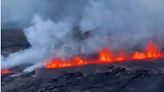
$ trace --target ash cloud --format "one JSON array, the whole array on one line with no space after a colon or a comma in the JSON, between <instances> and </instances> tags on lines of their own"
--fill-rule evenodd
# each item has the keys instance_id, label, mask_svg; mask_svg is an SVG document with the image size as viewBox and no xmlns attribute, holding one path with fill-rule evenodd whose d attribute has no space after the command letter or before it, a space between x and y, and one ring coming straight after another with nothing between
<instances>
[{"instance_id":1,"label":"ash cloud","mask_svg":"<svg viewBox=\"0 0 164 92\"><path fill-rule=\"evenodd\" d=\"M31 48L23 51L11 54L10 56L4 59L4 63L2 63L2 68L11 67L22 64L26 63L30 63L35 64L24 71L30 71L36 68L41 66L49 59L53 57L60 57L65 58L80 54L86 54L95 53L102 49L102 48L107 47L114 49L112 50L117 50L124 49L129 50L133 49L136 45L145 46L146 42L152 40L157 42L162 48L164 41L164 25L163 27L164 19L164 12L162 12L164 9L164 0L123 0L125 1L117 0L87 0L80 5L82 1L78 3L77 1L72 0L68 2L60 2L55 0L57 6L53 7L54 8L50 7L47 9L59 11L54 13L50 13L49 18L41 18L45 15L36 16L34 17L30 27L26 28L24 31L28 41L32 46ZM63 6L58 7L57 3L61 3ZM87 33L89 36L85 37Z\"/></svg>"}]
</instances>

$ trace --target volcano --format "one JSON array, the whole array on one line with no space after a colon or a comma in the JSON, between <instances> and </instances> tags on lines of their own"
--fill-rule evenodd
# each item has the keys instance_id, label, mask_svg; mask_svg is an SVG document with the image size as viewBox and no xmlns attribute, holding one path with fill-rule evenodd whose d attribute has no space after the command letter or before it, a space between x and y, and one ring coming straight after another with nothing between
<instances>
[{"instance_id":1,"label":"volcano","mask_svg":"<svg viewBox=\"0 0 164 92\"><path fill-rule=\"evenodd\" d=\"M116 53L112 52L111 49L107 48L102 49L97 55L93 56L76 56L68 59L56 58L52 59L41 68L36 69L34 72L26 73L22 73L22 71L26 66L22 65L7 69L1 71L2 77L1 75L2 81L2 92L156 92L156 91L160 92L164 92L164 71L163 67L164 65L163 52L159 50L158 46L155 42L150 41L144 50L136 51L129 53L123 50ZM26 46L21 48L19 49L26 48Z\"/></svg>"},{"instance_id":2,"label":"volcano","mask_svg":"<svg viewBox=\"0 0 164 92\"><path fill-rule=\"evenodd\" d=\"M1 74L1 86L2 92L164 92L164 13L164 0L2 0L2 31Z\"/></svg>"}]
</instances>

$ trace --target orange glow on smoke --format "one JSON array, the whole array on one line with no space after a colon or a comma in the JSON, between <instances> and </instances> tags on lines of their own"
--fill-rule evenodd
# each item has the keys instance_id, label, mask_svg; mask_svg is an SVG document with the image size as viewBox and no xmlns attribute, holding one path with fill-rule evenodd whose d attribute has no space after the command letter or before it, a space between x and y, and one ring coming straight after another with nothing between
<instances>
[{"instance_id":1,"label":"orange glow on smoke","mask_svg":"<svg viewBox=\"0 0 164 92\"><path fill-rule=\"evenodd\" d=\"M151 42L149 42L146 47L145 51L136 51L131 54L127 54L127 52L123 50L121 51L116 55L113 54L109 48L105 48L100 51L99 53L99 57L96 59L85 59L79 56L77 56L73 58L67 60L59 59L55 58L51 60L48 64L45 65L46 68L61 68L66 67L79 66L89 64L98 64L118 62L124 62L132 60L144 60L155 59L164 58L164 53L160 51L155 43Z\"/></svg>"},{"instance_id":2,"label":"orange glow on smoke","mask_svg":"<svg viewBox=\"0 0 164 92\"><path fill-rule=\"evenodd\" d=\"M124 61L128 60L128 57L125 51L121 51L120 53L119 51L119 55L115 58L115 61Z\"/></svg>"},{"instance_id":3,"label":"orange glow on smoke","mask_svg":"<svg viewBox=\"0 0 164 92\"><path fill-rule=\"evenodd\" d=\"M8 69L3 69L2 71L1 69L1 74L7 74L12 73L12 71Z\"/></svg>"}]
</instances>

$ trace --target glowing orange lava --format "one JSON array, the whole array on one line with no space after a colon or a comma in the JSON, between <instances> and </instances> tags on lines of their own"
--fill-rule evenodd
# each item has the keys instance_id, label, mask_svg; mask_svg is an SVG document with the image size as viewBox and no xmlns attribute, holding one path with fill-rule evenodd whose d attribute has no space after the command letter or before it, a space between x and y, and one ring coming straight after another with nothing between
<instances>
[{"instance_id":1,"label":"glowing orange lava","mask_svg":"<svg viewBox=\"0 0 164 92\"><path fill-rule=\"evenodd\" d=\"M1 74L7 74L12 73L12 71L8 69L3 69L2 71L1 69Z\"/></svg>"},{"instance_id":2,"label":"glowing orange lava","mask_svg":"<svg viewBox=\"0 0 164 92\"><path fill-rule=\"evenodd\" d=\"M114 55L109 48L105 48L100 51L99 53L99 57L96 59L90 60L92 59L85 59L79 56L77 56L73 58L67 60L54 58L55 59L51 59L51 61L47 64L44 66L47 68L61 68L66 67L79 66L89 64L98 64L118 62L124 62L132 60L144 60L155 59L164 58L164 52L160 52L160 51L155 43L151 42L149 42L146 47L145 51L136 51L131 54L127 54L127 52L123 50L118 53L118 55Z\"/></svg>"},{"instance_id":3,"label":"glowing orange lava","mask_svg":"<svg viewBox=\"0 0 164 92\"><path fill-rule=\"evenodd\" d=\"M149 42L146 48L146 52L141 52L137 51L133 54L132 58L133 56L133 59L142 59L140 60L145 59L155 59L159 58L164 57L162 51L161 53L155 43L151 42Z\"/></svg>"},{"instance_id":4,"label":"glowing orange lava","mask_svg":"<svg viewBox=\"0 0 164 92\"><path fill-rule=\"evenodd\" d=\"M111 62L113 58L110 50L111 49L105 48L104 49L103 48L101 52L100 50L99 56L100 58L98 59L102 62Z\"/></svg>"}]
</instances>

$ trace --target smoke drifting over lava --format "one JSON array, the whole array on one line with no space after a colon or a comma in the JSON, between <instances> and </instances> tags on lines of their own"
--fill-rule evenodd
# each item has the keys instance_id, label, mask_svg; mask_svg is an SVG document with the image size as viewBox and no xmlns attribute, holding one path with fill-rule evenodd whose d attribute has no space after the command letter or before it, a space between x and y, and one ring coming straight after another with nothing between
<instances>
[{"instance_id":1,"label":"smoke drifting over lava","mask_svg":"<svg viewBox=\"0 0 164 92\"><path fill-rule=\"evenodd\" d=\"M34 16L33 20L30 27L25 28L24 32L26 36L28 41L32 45L29 49L11 54L7 57L2 60L2 68L7 68L22 64L29 63L35 64L34 65L26 69L25 68L25 72L31 71L36 68L42 66L50 59L56 57L67 58L82 54L87 54L96 53L104 48L109 48L115 51L125 49L123 50L131 51L137 49L143 50L146 45L148 41L155 41L158 45L159 49L162 49L164 42L164 25L163 27L164 19L164 12L162 12L164 8L164 0L126 0L122 1L118 0L89 0L83 5L79 6L72 0L72 4L67 7L62 7L65 9L58 8L54 8L61 12L59 15L53 14L56 19L50 20L52 19L45 19L39 16ZM78 12L75 8L82 10ZM63 5L67 5L65 1Z\"/></svg>"}]
</instances>

